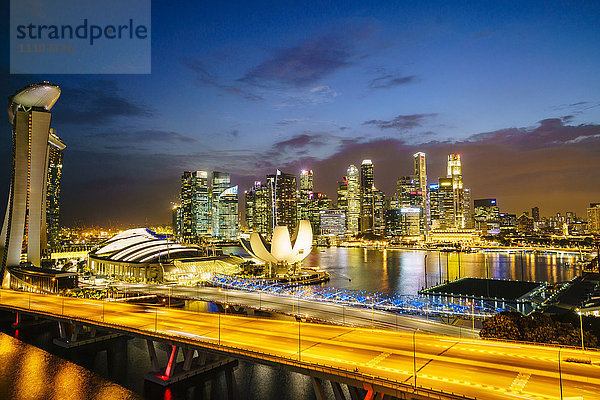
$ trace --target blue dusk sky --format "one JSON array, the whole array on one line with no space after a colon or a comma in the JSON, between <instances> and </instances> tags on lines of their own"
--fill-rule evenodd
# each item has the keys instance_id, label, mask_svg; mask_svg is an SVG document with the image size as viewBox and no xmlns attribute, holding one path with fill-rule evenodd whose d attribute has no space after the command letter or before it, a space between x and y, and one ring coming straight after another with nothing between
<instances>
[{"instance_id":1,"label":"blue dusk sky","mask_svg":"<svg viewBox=\"0 0 600 400\"><path fill-rule=\"evenodd\" d=\"M447 153L462 153L464 182L475 198L496 197L502 212L519 213L538 205L543 216L572 210L582 215L589 202L600 202L600 3L589 1L509 1L269 2L152 1L152 73L148 75L8 75L8 16L0 30L3 36L2 91L7 96L28 83L45 80L61 85L62 95L53 110L52 126L66 143L62 200L63 224L149 224L170 222L170 201L178 201L179 178L184 170L216 170L229 172L242 191L278 168L293 174L306 167L314 171L315 189L335 199L336 181L344 177L347 166L372 158L376 186L392 196L397 177L412 174L412 153L423 150L427 155L429 183L444 175ZM8 196L11 153L10 125L5 118L0 148L0 202Z\"/></svg>"}]
</instances>

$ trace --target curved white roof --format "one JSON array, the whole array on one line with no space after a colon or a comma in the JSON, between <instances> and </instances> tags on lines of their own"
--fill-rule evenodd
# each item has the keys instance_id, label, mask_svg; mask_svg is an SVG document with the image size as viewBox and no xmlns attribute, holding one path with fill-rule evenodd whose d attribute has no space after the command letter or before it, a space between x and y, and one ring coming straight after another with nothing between
<instances>
[{"instance_id":1,"label":"curved white roof","mask_svg":"<svg viewBox=\"0 0 600 400\"><path fill-rule=\"evenodd\" d=\"M14 114L19 105L29 108L30 107L41 107L48 111L52 108L58 99L61 93L61 90L59 86L45 82L31 84L19 90L9 98L9 108L8 106L9 121L12 125L14 118Z\"/></svg>"},{"instance_id":2,"label":"curved white roof","mask_svg":"<svg viewBox=\"0 0 600 400\"><path fill-rule=\"evenodd\" d=\"M128 230L120 233L107 241L98 249L91 253L92 256L101 256L115 261L132 262L149 262L163 258L171 258L175 253L179 256L187 252L189 256L198 256L198 249L193 247L188 247L168 239L164 236L155 233L145 228L137 228Z\"/></svg>"},{"instance_id":3,"label":"curved white roof","mask_svg":"<svg viewBox=\"0 0 600 400\"><path fill-rule=\"evenodd\" d=\"M312 244L313 236L310 221L304 220L299 222L297 229L292 239L290 238L287 226L278 226L274 229L270 247L260 234L255 232L250 235L249 247L244 246L254 257L264 262L281 263L292 264L301 261L308 256L312 248Z\"/></svg>"}]
</instances>

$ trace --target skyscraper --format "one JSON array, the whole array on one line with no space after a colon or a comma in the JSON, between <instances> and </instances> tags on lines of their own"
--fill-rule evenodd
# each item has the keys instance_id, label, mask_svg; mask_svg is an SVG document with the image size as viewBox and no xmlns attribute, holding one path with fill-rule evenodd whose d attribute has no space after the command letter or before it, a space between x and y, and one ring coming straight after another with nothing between
<instances>
[{"instance_id":1,"label":"skyscraper","mask_svg":"<svg viewBox=\"0 0 600 400\"><path fill-rule=\"evenodd\" d=\"M385 234L385 221L386 203L386 199L385 194L381 191L373 187L373 233L377 235L384 236Z\"/></svg>"},{"instance_id":2,"label":"skyscraper","mask_svg":"<svg viewBox=\"0 0 600 400\"><path fill-rule=\"evenodd\" d=\"M600 233L600 203L590 203L590 205L587 209L587 231L590 233Z\"/></svg>"},{"instance_id":3,"label":"skyscraper","mask_svg":"<svg viewBox=\"0 0 600 400\"><path fill-rule=\"evenodd\" d=\"M540 220L540 211L539 207L536 206L532 208L531 215L534 219L535 222L539 222Z\"/></svg>"},{"instance_id":4,"label":"skyscraper","mask_svg":"<svg viewBox=\"0 0 600 400\"><path fill-rule=\"evenodd\" d=\"M303 218L309 220L315 236L320 234L320 212L332 209L332 201L325 194L321 193L311 193L308 203L308 209L307 218Z\"/></svg>"},{"instance_id":5,"label":"skyscraper","mask_svg":"<svg viewBox=\"0 0 600 400\"><path fill-rule=\"evenodd\" d=\"M273 224L272 228L283 225L287 226L289 231L293 231L297 222L297 183L296 176L282 172L278 169L275 175L267 175L267 183L272 194L271 212L273 217Z\"/></svg>"},{"instance_id":6,"label":"skyscraper","mask_svg":"<svg viewBox=\"0 0 600 400\"><path fill-rule=\"evenodd\" d=\"M180 204L173 204L172 207L172 232L175 237L180 237L182 234L182 228L181 224L182 220L181 215L181 208Z\"/></svg>"},{"instance_id":7,"label":"skyscraper","mask_svg":"<svg viewBox=\"0 0 600 400\"><path fill-rule=\"evenodd\" d=\"M211 215L212 237L220 237L219 228L220 228L219 223L220 220L219 215L219 200L220 196L223 192L231 187L230 174L225 172L213 171L211 179L211 187L210 191L211 195ZM237 191L236 196L237 198Z\"/></svg>"},{"instance_id":8,"label":"skyscraper","mask_svg":"<svg viewBox=\"0 0 600 400\"><path fill-rule=\"evenodd\" d=\"M449 154L448 158L447 177L452 179L453 203L454 224L453 228L465 228L464 207L464 192L462 175L461 158L460 154Z\"/></svg>"},{"instance_id":9,"label":"skyscraper","mask_svg":"<svg viewBox=\"0 0 600 400\"><path fill-rule=\"evenodd\" d=\"M487 199L478 199L474 200L474 214L475 228L485 233L494 233L500 230L500 214L496 199L489 198Z\"/></svg>"},{"instance_id":10,"label":"skyscraper","mask_svg":"<svg viewBox=\"0 0 600 400\"><path fill-rule=\"evenodd\" d=\"M302 170L300 177L300 199L307 199L313 191L313 170Z\"/></svg>"},{"instance_id":11,"label":"skyscraper","mask_svg":"<svg viewBox=\"0 0 600 400\"><path fill-rule=\"evenodd\" d=\"M211 201L209 193L208 180L208 171L187 171L182 175L181 182L181 226L182 230L181 235L183 240L187 242L194 242L200 236L209 234L212 228L211 217Z\"/></svg>"},{"instance_id":12,"label":"skyscraper","mask_svg":"<svg viewBox=\"0 0 600 400\"><path fill-rule=\"evenodd\" d=\"M438 198L439 212L439 229L445 229L456 228L456 225L454 197L452 178L439 178Z\"/></svg>"},{"instance_id":13,"label":"skyscraper","mask_svg":"<svg viewBox=\"0 0 600 400\"><path fill-rule=\"evenodd\" d=\"M259 181L255 181L253 185L246 193L245 197L246 205L245 209L246 223L248 227L252 232L256 232L265 235L269 234L273 225L271 209L271 193L269 187Z\"/></svg>"},{"instance_id":14,"label":"skyscraper","mask_svg":"<svg viewBox=\"0 0 600 400\"><path fill-rule=\"evenodd\" d=\"M348 211L348 183L346 175L342 180L337 182L337 208L343 210Z\"/></svg>"},{"instance_id":15,"label":"skyscraper","mask_svg":"<svg viewBox=\"0 0 600 400\"><path fill-rule=\"evenodd\" d=\"M311 196L313 192L313 170L302 170L300 176L300 186L298 204L298 209L297 216L298 220L305 220L309 219L309 204Z\"/></svg>"},{"instance_id":16,"label":"skyscraper","mask_svg":"<svg viewBox=\"0 0 600 400\"><path fill-rule=\"evenodd\" d=\"M236 240L238 237L239 218L238 213L238 186L233 186L223 191L219 196L217 200L218 219L217 224L218 228L216 236L221 240Z\"/></svg>"},{"instance_id":17,"label":"skyscraper","mask_svg":"<svg viewBox=\"0 0 600 400\"><path fill-rule=\"evenodd\" d=\"M464 204L463 208L463 212L464 220L463 227L466 228L472 229L474 226L473 213L473 209L471 196L471 192L469 188L464 188L463 203Z\"/></svg>"},{"instance_id":18,"label":"skyscraper","mask_svg":"<svg viewBox=\"0 0 600 400\"><path fill-rule=\"evenodd\" d=\"M46 242L50 251L56 251L59 244L59 232L60 200L63 160L63 155L62 151L66 147L64 143L56 134L54 129L50 129L48 144L49 142L47 157L47 175L45 208L46 214Z\"/></svg>"},{"instance_id":19,"label":"skyscraper","mask_svg":"<svg viewBox=\"0 0 600 400\"><path fill-rule=\"evenodd\" d=\"M430 221L431 225L431 229L440 229L441 223L439 196L439 192L440 186L439 184L430 184L428 189L429 199Z\"/></svg>"},{"instance_id":20,"label":"skyscraper","mask_svg":"<svg viewBox=\"0 0 600 400\"><path fill-rule=\"evenodd\" d=\"M421 200L419 205L421 209L420 228L421 233L425 233L429 225L429 205L427 199L427 184L426 161L426 155L422 152L418 152L413 155L414 161L414 178L418 193L420 193Z\"/></svg>"},{"instance_id":21,"label":"skyscraper","mask_svg":"<svg viewBox=\"0 0 600 400\"><path fill-rule=\"evenodd\" d=\"M50 134L51 109L59 98L61 90L58 86L45 82L30 85L20 90L10 97L8 110L9 120L13 127L13 153L11 183L8 204L0 237L2 257L0 268L0 283L8 286L7 267L18 266L21 261L27 261L36 266L41 266L41 255L46 246L46 225L47 221L46 210L47 199L49 142L53 140Z\"/></svg>"},{"instance_id":22,"label":"skyscraper","mask_svg":"<svg viewBox=\"0 0 600 400\"><path fill-rule=\"evenodd\" d=\"M354 165L350 165L347 170L347 203L348 201L347 219L348 231L353 234L357 234L359 231L359 224L361 209L361 196L359 175L359 171Z\"/></svg>"},{"instance_id":23,"label":"skyscraper","mask_svg":"<svg viewBox=\"0 0 600 400\"><path fill-rule=\"evenodd\" d=\"M373 165L371 160L366 159L361 163L360 178L361 200L361 210L360 229L361 233L373 233L374 207L373 190L374 186L373 171Z\"/></svg>"}]
</instances>

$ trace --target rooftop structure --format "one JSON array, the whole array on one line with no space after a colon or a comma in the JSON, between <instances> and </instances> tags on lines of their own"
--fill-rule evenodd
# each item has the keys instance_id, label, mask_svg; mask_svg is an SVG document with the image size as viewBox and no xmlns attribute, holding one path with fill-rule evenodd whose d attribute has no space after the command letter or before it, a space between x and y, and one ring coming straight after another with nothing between
<instances>
[{"instance_id":1,"label":"rooftop structure","mask_svg":"<svg viewBox=\"0 0 600 400\"><path fill-rule=\"evenodd\" d=\"M47 209L46 205L48 189L49 159L52 148L58 151L64 149L64 144L50 129L51 114L49 112L60 96L61 90L58 86L45 82L27 85L8 98L8 120L12 124L13 150L11 181L8 203L0 236L0 283L6 288L9 284L7 267L18 267L21 262L28 262L40 268L42 256L47 249L46 235L47 227ZM56 186L59 180L56 176L49 184ZM51 188L56 196L56 188ZM55 206L51 202L50 207Z\"/></svg>"}]
</instances>

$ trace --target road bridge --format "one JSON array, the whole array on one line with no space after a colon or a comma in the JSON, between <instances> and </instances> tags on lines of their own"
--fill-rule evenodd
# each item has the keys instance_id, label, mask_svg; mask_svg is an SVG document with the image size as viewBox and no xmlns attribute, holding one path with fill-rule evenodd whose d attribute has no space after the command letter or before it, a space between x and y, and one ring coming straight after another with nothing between
<instances>
[{"instance_id":1,"label":"road bridge","mask_svg":"<svg viewBox=\"0 0 600 400\"><path fill-rule=\"evenodd\" d=\"M367 396L378 393L400 398L423 399L427 398L454 399L463 397L485 399L527 398L534 399L578 398L589 399L597 398L600 387L600 354L596 352L527 344L514 344L494 341L451 338L444 336L339 326L270 319L263 319L162 308L151 308L120 302L100 301L0 290L0 307L62 321L70 321L129 335L137 335L154 341L163 340L177 346L210 352L233 358L271 365L310 375L318 391L324 380L368 389Z\"/></svg>"}]
</instances>

